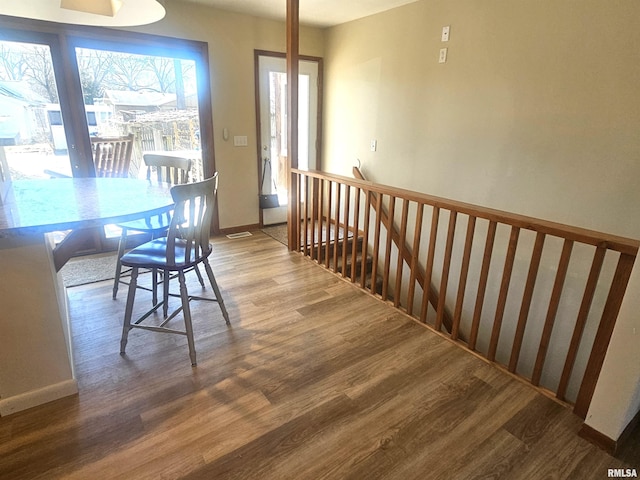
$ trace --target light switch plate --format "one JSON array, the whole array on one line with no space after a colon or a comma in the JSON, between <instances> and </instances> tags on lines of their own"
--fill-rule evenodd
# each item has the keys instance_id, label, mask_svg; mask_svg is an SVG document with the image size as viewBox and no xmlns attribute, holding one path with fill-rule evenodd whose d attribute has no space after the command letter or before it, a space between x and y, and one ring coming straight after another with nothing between
<instances>
[{"instance_id":1,"label":"light switch plate","mask_svg":"<svg viewBox=\"0 0 640 480\"><path fill-rule=\"evenodd\" d=\"M441 48L439 52L439 63L446 63L447 59L447 48Z\"/></svg>"},{"instance_id":2,"label":"light switch plate","mask_svg":"<svg viewBox=\"0 0 640 480\"><path fill-rule=\"evenodd\" d=\"M234 136L234 146L239 147L244 147L248 146L248 140L247 136Z\"/></svg>"},{"instance_id":3,"label":"light switch plate","mask_svg":"<svg viewBox=\"0 0 640 480\"><path fill-rule=\"evenodd\" d=\"M441 41L444 42L450 41L449 40L450 30L450 26L444 26L442 29Z\"/></svg>"}]
</instances>

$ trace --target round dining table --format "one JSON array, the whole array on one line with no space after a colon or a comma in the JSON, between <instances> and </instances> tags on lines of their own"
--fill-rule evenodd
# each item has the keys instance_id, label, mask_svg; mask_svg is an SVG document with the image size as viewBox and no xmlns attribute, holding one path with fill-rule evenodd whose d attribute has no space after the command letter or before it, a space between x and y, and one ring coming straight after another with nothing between
<instances>
[{"instance_id":1,"label":"round dining table","mask_svg":"<svg viewBox=\"0 0 640 480\"><path fill-rule=\"evenodd\" d=\"M11 236L71 229L86 228L132 220L169 210L173 204L169 185L150 181L126 178L58 178L54 179L22 180L12 182L0 202L0 236Z\"/></svg>"},{"instance_id":2,"label":"round dining table","mask_svg":"<svg viewBox=\"0 0 640 480\"><path fill-rule=\"evenodd\" d=\"M2 271L0 282L0 390L0 417L79 392L73 366L73 353L66 292L54 260L54 240L50 232L93 228L108 224L132 220L167 211L173 207L169 184L157 184L146 180L114 178L62 178L45 180L20 180L4 183L0 192L0 264ZM114 352L119 352L116 344Z\"/></svg>"}]
</instances>

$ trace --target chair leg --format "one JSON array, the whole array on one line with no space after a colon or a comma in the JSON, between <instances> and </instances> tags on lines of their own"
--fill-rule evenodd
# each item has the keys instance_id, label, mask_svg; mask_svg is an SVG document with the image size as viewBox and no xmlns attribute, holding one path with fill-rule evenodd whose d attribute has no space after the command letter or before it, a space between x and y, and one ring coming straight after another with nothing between
<instances>
[{"instance_id":1,"label":"chair leg","mask_svg":"<svg viewBox=\"0 0 640 480\"><path fill-rule=\"evenodd\" d=\"M115 276L114 281L112 298L116 299L117 294L120 281L120 278L122 269L121 258L124 254L128 232L126 228L122 228L121 237L120 237L117 255Z\"/></svg>"},{"instance_id":2,"label":"chair leg","mask_svg":"<svg viewBox=\"0 0 640 480\"><path fill-rule=\"evenodd\" d=\"M203 287L204 289L204 280L199 269L197 265L195 265L194 268L196 274L202 288Z\"/></svg>"},{"instance_id":3,"label":"chair leg","mask_svg":"<svg viewBox=\"0 0 640 480\"><path fill-rule=\"evenodd\" d=\"M211 267L206 257L203 263L208 277L215 294L220 307L224 318L227 325L231 325L230 324L229 316L224 303L220 290L216 281Z\"/></svg>"},{"instance_id":4,"label":"chair leg","mask_svg":"<svg viewBox=\"0 0 640 480\"><path fill-rule=\"evenodd\" d=\"M120 354L124 356L128 338L128 334L131 329L131 321L136 290L137 286L138 268L134 267L131 272L131 276L129 285L124 318L122 335L121 339Z\"/></svg>"},{"instance_id":5,"label":"chair leg","mask_svg":"<svg viewBox=\"0 0 640 480\"><path fill-rule=\"evenodd\" d=\"M184 272L180 270L179 275L180 293L182 305L182 312L184 317L185 327L189 350L189 354L192 366L197 366L196 357L195 344L193 336L193 332L190 309L188 292L187 290Z\"/></svg>"},{"instance_id":6,"label":"chair leg","mask_svg":"<svg viewBox=\"0 0 640 480\"><path fill-rule=\"evenodd\" d=\"M153 306L157 305L158 301L157 288L158 290L158 272L156 268L153 268L151 272L152 278L152 304Z\"/></svg>"},{"instance_id":7,"label":"chair leg","mask_svg":"<svg viewBox=\"0 0 640 480\"><path fill-rule=\"evenodd\" d=\"M158 302L158 296L157 292L158 282L158 270L155 268L153 268L151 274L152 272L152 306L156 306ZM158 236L156 232L151 233L151 240L155 240ZM165 319L166 317L166 306L165 304Z\"/></svg>"},{"instance_id":8,"label":"chair leg","mask_svg":"<svg viewBox=\"0 0 640 480\"><path fill-rule=\"evenodd\" d=\"M162 277L163 275L163 314L164 318L168 318L169 296L170 274L169 270L163 270Z\"/></svg>"}]
</instances>

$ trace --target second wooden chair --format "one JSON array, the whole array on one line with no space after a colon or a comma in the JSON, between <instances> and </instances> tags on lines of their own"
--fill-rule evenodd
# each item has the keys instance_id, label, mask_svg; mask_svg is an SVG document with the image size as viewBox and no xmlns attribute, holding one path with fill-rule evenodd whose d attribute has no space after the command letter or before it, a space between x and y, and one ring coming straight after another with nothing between
<instances>
[{"instance_id":1,"label":"second wooden chair","mask_svg":"<svg viewBox=\"0 0 640 480\"><path fill-rule=\"evenodd\" d=\"M124 273L122 269L121 259L125 252L130 232L145 234L153 239L163 236L168 231L171 220L171 213L161 214L134 221L117 224L121 231L117 256L116 267L113 289L113 298L115 299L117 295L119 284L129 284L121 278ZM147 179L175 185L188 183L192 161L186 158L157 154L144 154L143 159L147 169ZM158 302L157 293L157 277L154 271L151 290L153 295L152 301L154 305ZM204 287L204 281L199 271L195 269L199 280Z\"/></svg>"}]
</instances>

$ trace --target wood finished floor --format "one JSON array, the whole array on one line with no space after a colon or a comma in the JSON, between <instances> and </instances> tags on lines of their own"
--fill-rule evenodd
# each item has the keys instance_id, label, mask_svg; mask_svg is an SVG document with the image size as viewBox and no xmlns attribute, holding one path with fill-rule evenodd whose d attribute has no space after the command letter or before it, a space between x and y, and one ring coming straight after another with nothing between
<instances>
[{"instance_id":1,"label":"wood finished floor","mask_svg":"<svg viewBox=\"0 0 640 480\"><path fill-rule=\"evenodd\" d=\"M251 238L215 239L213 265L231 317L232 327L226 327L216 304L198 304L194 309L198 367L191 368L185 338L138 331L131 332L126 358L118 355L124 292L113 302L110 281L69 289L79 394L0 419L0 478L5 479L359 479L459 479L476 478L533 479L546 478L607 479L607 468L640 467L621 463L576 435L582 422L561 406L431 332L286 248L258 231Z\"/></svg>"}]
</instances>

